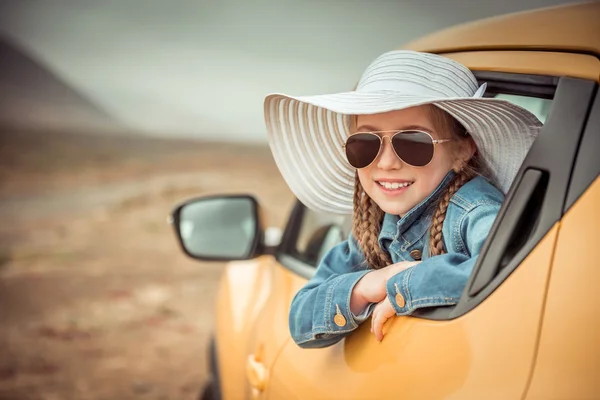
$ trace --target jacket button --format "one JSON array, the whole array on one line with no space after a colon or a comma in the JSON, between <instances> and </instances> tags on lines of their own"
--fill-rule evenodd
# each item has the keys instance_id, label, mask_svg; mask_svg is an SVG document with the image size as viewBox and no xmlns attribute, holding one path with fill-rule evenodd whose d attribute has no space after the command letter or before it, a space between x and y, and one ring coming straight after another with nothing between
<instances>
[{"instance_id":1,"label":"jacket button","mask_svg":"<svg viewBox=\"0 0 600 400\"><path fill-rule=\"evenodd\" d=\"M345 317L341 314L336 314L334 318L334 322L337 326L342 327L346 325L346 321Z\"/></svg>"},{"instance_id":2,"label":"jacket button","mask_svg":"<svg viewBox=\"0 0 600 400\"><path fill-rule=\"evenodd\" d=\"M405 300L401 294L399 293L395 295L395 300L398 306L402 308L405 306Z\"/></svg>"},{"instance_id":3,"label":"jacket button","mask_svg":"<svg viewBox=\"0 0 600 400\"><path fill-rule=\"evenodd\" d=\"M411 259L412 258L417 261L421 260L422 256L422 252L420 250L416 249L415 249L410 252Z\"/></svg>"}]
</instances>

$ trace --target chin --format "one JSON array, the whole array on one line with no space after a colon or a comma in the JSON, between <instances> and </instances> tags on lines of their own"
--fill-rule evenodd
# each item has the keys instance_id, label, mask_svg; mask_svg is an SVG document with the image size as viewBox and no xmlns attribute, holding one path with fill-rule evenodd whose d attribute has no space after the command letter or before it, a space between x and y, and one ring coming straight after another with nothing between
<instances>
[{"instance_id":1,"label":"chin","mask_svg":"<svg viewBox=\"0 0 600 400\"><path fill-rule=\"evenodd\" d=\"M402 216L409 212L412 207L398 202L393 202L388 201L379 203L378 204L383 211L388 214L397 215Z\"/></svg>"}]
</instances>

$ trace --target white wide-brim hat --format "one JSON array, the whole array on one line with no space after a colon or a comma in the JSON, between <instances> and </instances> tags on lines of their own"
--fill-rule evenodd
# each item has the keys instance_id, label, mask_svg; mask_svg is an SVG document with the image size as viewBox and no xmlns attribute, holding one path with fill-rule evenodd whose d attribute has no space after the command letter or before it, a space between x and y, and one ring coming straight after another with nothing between
<instances>
[{"instance_id":1,"label":"white wide-brim hat","mask_svg":"<svg viewBox=\"0 0 600 400\"><path fill-rule=\"evenodd\" d=\"M347 161L343 146L350 133L350 116L354 115L382 113L427 104L432 104L447 112L459 121L473 138L493 184L507 192L541 125L540 121L529 111L505 100L483 97L485 84L478 88L477 79L467 67L448 58L433 54L399 50L383 54L367 67L354 91L335 94L295 97L282 94L271 94L266 97L264 106L269 142L275 161L284 179L297 198L309 208L319 211L347 214L352 212L355 170Z\"/></svg>"}]
</instances>

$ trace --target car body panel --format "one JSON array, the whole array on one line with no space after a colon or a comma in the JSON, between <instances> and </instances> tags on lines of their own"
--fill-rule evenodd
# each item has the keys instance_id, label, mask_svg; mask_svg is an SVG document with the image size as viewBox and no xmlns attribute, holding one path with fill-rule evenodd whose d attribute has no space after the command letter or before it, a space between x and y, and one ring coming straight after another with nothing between
<instances>
[{"instance_id":1,"label":"car body panel","mask_svg":"<svg viewBox=\"0 0 600 400\"><path fill-rule=\"evenodd\" d=\"M474 71L484 71L513 73L533 75L556 76L566 76L596 81L600 81L600 60L596 57L591 55L555 52L525 51L476 51L472 52L444 53L444 56L455 60L465 65Z\"/></svg>"},{"instance_id":2,"label":"car body panel","mask_svg":"<svg viewBox=\"0 0 600 400\"><path fill-rule=\"evenodd\" d=\"M252 394L252 389L249 384L249 356L257 363L256 368L263 368L264 374L268 373L268 368L273 364L278 352L291 337L287 328L288 304L283 303L280 299L287 297L290 290L286 282L290 273L279 265L272 256L262 256L254 260L228 263L221 279L217 302L216 335L215 339L217 350L219 374L221 378L221 391L224 399L250 398Z\"/></svg>"},{"instance_id":3,"label":"car body panel","mask_svg":"<svg viewBox=\"0 0 600 400\"><path fill-rule=\"evenodd\" d=\"M294 342L289 342L279 357L268 387L269 399L400 398L426 398L495 399L520 398L525 390L533 364L553 251L559 229L555 225L512 275L480 306L462 317L448 321L433 321L409 317L399 317L389 320L384 326L385 338L380 344L369 331L369 324L363 324L356 332L332 347L316 350L301 349Z\"/></svg>"},{"instance_id":4,"label":"car body panel","mask_svg":"<svg viewBox=\"0 0 600 400\"><path fill-rule=\"evenodd\" d=\"M542 9L505 15L481 20L442 30L411 42L402 47L406 49L438 53L484 50L552 50L576 53L586 53L600 55L600 2L596 1Z\"/></svg>"},{"instance_id":5,"label":"car body panel","mask_svg":"<svg viewBox=\"0 0 600 400\"><path fill-rule=\"evenodd\" d=\"M600 322L597 318L600 314L600 303L598 299L598 285L600 281L600 262L597 251L598 247L597 232L600 220L600 178L597 178L588 189L574 204L561 221L545 309L536 365L527 399L563 399L567 398L588 399L597 399L600 392L600 340Z\"/></svg>"},{"instance_id":6,"label":"car body panel","mask_svg":"<svg viewBox=\"0 0 600 400\"><path fill-rule=\"evenodd\" d=\"M254 260L228 263L222 278L217 303L216 347L223 399L256 398L266 399L323 398L433 398L487 399L526 398L591 398L600 391L600 387L594 379L600 369L599 352L600 325L594 321L586 332L581 325L600 314L598 303L593 296L600 272L592 247L593 230L598 224L599 184L597 179L561 220L552 227L518 267L482 303L458 318L440 321L410 317L392 318L385 326L384 342L376 342L366 322L339 344L323 349L301 349L291 339L288 329L288 311L293 296L306 282L306 278L290 270L271 256L262 256ZM411 43L403 48L441 53L477 71L578 78L600 82L600 3L586 3L494 18L450 29ZM571 273L575 267L594 264L580 275Z\"/></svg>"}]
</instances>

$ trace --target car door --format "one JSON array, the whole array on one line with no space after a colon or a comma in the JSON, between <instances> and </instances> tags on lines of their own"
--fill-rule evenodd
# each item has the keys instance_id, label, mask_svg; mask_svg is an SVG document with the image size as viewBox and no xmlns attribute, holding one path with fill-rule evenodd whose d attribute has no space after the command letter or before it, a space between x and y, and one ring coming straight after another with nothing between
<instances>
[{"instance_id":1,"label":"car door","mask_svg":"<svg viewBox=\"0 0 600 400\"><path fill-rule=\"evenodd\" d=\"M274 258L270 256L262 256L252 261L229 262L223 273L218 293L215 338L216 358L219 380L220 399L257 398L268 376L268 369L273 363L279 351L290 338L287 329L287 308L281 299L285 297L288 271L278 267Z\"/></svg>"},{"instance_id":2,"label":"car door","mask_svg":"<svg viewBox=\"0 0 600 400\"><path fill-rule=\"evenodd\" d=\"M290 338L287 328L287 305L281 301L289 291L288 276L292 273L278 264L272 254L274 240L265 240L268 235L262 230L261 211L255 197L248 195L215 195L189 199L176 206L168 220L175 228L176 235L183 252L193 258L206 261L228 261L221 276L216 302L216 328L210 343L210 365L211 374L201 398L206 399L236 399L257 397L268 375L268 370L279 351Z\"/></svg>"},{"instance_id":3,"label":"car door","mask_svg":"<svg viewBox=\"0 0 600 400\"><path fill-rule=\"evenodd\" d=\"M595 399L600 391L598 376L600 368L600 304L596 299L597 288L600 281L600 260L598 256L597 230L600 225L600 159L597 154L600 147L600 94L597 90L595 102L581 141L564 207L565 211L558 236L543 319L541 335L531 382L527 395L527 399L562 399L566 398Z\"/></svg>"},{"instance_id":4,"label":"car door","mask_svg":"<svg viewBox=\"0 0 600 400\"><path fill-rule=\"evenodd\" d=\"M378 343L369 331L368 323L334 346L316 350L302 349L289 340L272 367L265 398L357 399L406 398L499 398L523 398L535 363L550 275L574 164L600 74L598 59L589 55L542 52L496 52L447 54L472 68L481 82L488 82L488 95L507 98L533 110L546 124L533 145L510 190L488 237L461 299L456 306L423 310L411 317L396 317L386 323L384 340ZM290 267L303 261L288 254L281 254L279 260ZM303 280L296 277L294 291Z\"/></svg>"},{"instance_id":5,"label":"car door","mask_svg":"<svg viewBox=\"0 0 600 400\"><path fill-rule=\"evenodd\" d=\"M278 260L268 254L253 260L229 263L224 272L219 293L217 309L228 311L217 313L216 331L219 336L215 338L220 380L222 399L261 398L269 384L272 368L280 352L291 338L288 329L288 313L292 297L306 281L306 277L312 274L319 258L330 248L341 241L346 234L345 217L310 213L299 202L292 212L278 248Z\"/></svg>"}]
</instances>

